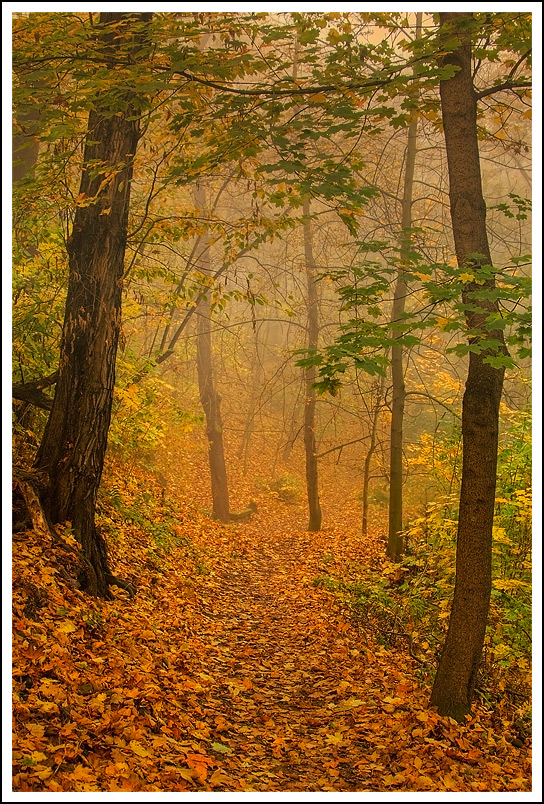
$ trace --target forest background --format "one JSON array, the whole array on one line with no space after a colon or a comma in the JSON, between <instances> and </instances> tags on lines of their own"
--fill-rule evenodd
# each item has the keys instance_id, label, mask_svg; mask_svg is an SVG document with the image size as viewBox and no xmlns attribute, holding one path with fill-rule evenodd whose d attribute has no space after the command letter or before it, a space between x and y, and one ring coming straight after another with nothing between
<instances>
[{"instance_id":1,"label":"forest background","mask_svg":"<svg viewBox=\"0 0 544 804\"><path fill-rule=\"evenodd\" d=\"M249 321L249 327L255 331L255 320L254 313L255 309L260 309L255 305L261 303L260 300L256 299L255 295L248 282L247 286L249 291L245 293L245 300L251 299L253 294L253 303L251 306L252 312L250 312L250 318L253 319ZM128 405L130 407L132 403L130 397L130 393L129 396L125 397L125 401ZM330 584L334 585L333 579L328 579L328 581L326 577L323 581L324 584L330 583ZM349 218L351 213L350 213L349 209L343 214L347 215L347 225L349 225ZM281 193L285 193L285 189L282 189L280 185L279 192ZM243 294L238 297L241 301ZM339 275L335 278L340 279L342 278ZM310 365L307 370L310 371L311 367ZM325 189L325 198L327 192ZM327 375L325 375L328 384ZM235 299L237 294L234 294ZM295 483L294 482L291 478L291 482ZM408 346L408 342L405 344ZM309 529L315 529L314 527ZM539 195L537 191L537 196ZM286 492L289 493L289 490ZM319 99L317 102L319 103ZM537 321L538 324L538 318ZM153 468L156 469L156 467ZM296 494L296 488L295 491ZM376 500L373 501L376 502ZM300 494L300 489L299 492Z\"/></svg>"}]
</instances>

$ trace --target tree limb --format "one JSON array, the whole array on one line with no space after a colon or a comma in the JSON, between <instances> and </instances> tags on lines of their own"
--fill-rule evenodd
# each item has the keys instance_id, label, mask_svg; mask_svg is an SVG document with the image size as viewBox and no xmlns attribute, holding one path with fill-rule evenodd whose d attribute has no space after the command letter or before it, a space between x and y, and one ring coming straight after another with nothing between
<instances>
[{"instance_id":1,"label":"tree limb","mask_svg":"<svg viewBox=\"0 0 544 804\"><path fill-rule=\"evenodd\" d=\"M443 402L430 394L426 392L414 391L410 391L405 393L406 397L415 395L420 396L427 398L446 409L447 411L455 417L460 420L461 416L455 411Z\"/></svg>"},{"instance_id":2,"label":"tree limb","mask_svg":"<svg viewBox=\"0 0 544 804\"><path fill-rule=\"evenodd\" d=\"M50 375L27 383L19 384L14 384L12 388L12 398L33 404L38 407L48 410L52 410L53 399L47 395L43 393L41 389L49 387L57 382L58 376L58 370Z\"/></svg>"},{"instance_id":3,"label":"tree limb","mask_svg":"<svg viewBox=\"0 0 544 804\"><path fill-rule=\"evenodd\" d=\"M512 90L532 87L532 82L515 82L509 81L502 84L491 87L474 94L477 101L478 100L501 91L508 90Z\"/></svg>"},{"instance_id":4,"label":"tree limb","mask_svg":"<svg viewBox=\"0 0 544 804\"><path fill-rule=\"evenodd\" d=\"M370 437L370 435L365 435L365 436L349 441L337 446L331 448L323 452L316 455L315 458L320 458L332 452L343 449L346 446L364 441Z\"/></svg>"}]
</instances>

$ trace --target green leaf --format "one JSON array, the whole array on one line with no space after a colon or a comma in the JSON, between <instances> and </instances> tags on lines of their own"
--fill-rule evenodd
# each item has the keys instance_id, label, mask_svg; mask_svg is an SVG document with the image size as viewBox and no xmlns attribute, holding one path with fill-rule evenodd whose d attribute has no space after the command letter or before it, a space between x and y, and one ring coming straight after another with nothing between
<instances>
[{"instance_id":1,"label":"green leaf","mask_svg":"<svg viewBox=\"0 0 544 804\"><path fill-rule=\"evenodd\" d=\"M212 749L219 753L228 754L232 753L232 749L230 747L218 742L213 742L211 745Z\"/></svg>"}]
</instances>

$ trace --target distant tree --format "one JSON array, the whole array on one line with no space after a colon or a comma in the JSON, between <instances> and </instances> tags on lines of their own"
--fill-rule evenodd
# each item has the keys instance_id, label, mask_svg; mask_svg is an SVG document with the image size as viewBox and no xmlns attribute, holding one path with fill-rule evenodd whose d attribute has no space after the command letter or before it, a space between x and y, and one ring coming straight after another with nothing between
<instances>
[{"instance_id":1,"label":"distant tree","mask_svg":"<svg viewBox=\"0 0 544 804\"><path fill-rule=\"evenodd\" d=\"M389 528L388 532L387 555L393 561L399 561L403 553L403 486L404 482L403 435L404 408L406 399L404 358L402 342L398 341L391 346L391 372L392 392L390 442ZM417 113L409 124L406 149L401 221L402 232L401 261L396 278L391 316L392 332L393 338L402 324L406 303L408 288L404 274L407 256L411 243L412 209L414 176L417 147ZM416 37L421 35L422 13L417 12Z\"/></svg>"},{"instance_id":2,"label":"distant tree","mask_svg":"<svg viewBox=\"0 0 544 804\"><path fill-rule=\"evenodd\" d=\"M213 510L213 517L222 522L229 522L229 502L228 483L223 442L223 429L221 413L221 398L216 386L213 363L211 332L211 304L210 295L213 289L209 286L204 292L204 296L198 305L197 314L197 360L199 395L205 415ZM201 239L197 263L203 275L207 278L211 278L210 241L208 236L204 235ZM198 185L194 193L195 203L200 210L206 210L206 193L203 185Z\"/></svg>"},{"instance_id":3,"label":"distant tree","mask_svg":"<svg viewBox=\"0 0 544 804\"><path fill-rule=\"evenodd\" d=\"M316 411L317 393L314 386L317 378L317 370L314 364L305 368L304 438L307 491L309 513L308 530L312 532L321 530L322 514L319 499L318 476L318 464L315 433L316 427ZM310 211L310 201L306 197L303 204L303 213L306 218L303 229L305 262L307 285L307 348L310 353L317 351L319 332L319 314L318 297L316 281L317 275L313 253L311 224L309 219Z\"/></svg>"}]
</instances>

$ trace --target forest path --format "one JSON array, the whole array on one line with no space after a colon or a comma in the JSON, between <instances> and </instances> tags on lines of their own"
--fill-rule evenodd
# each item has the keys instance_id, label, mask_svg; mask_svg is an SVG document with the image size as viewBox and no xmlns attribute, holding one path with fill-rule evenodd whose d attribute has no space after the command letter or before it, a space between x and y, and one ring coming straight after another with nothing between
<instances>
[{"instance_id":1,"label":"forest path","mask_svg":"<svg viewBox=\"0 0 544 804\"><path fill-rule=\"evenodd\" d=\"M393 671L393 679L384 678L389 672L363 644L360 636L333 604L332 598L313 586L317 553L322 555L322 536L281 527L274 532L252 523L240 529L240 545L231 563L215 571L207 590L198 637L207 643L206 657L198 652L193 660L200 661L200 670L213 678L207 711L202 712L215 734L215 739L233 752L223 756L224 772L242 784L242 789L296 791L355 791L379 789L385 768L376 755L369 759L369 739L375 740L375 720L386 688L399 684L400 673Z\"/></svg>"}]
</instances>

